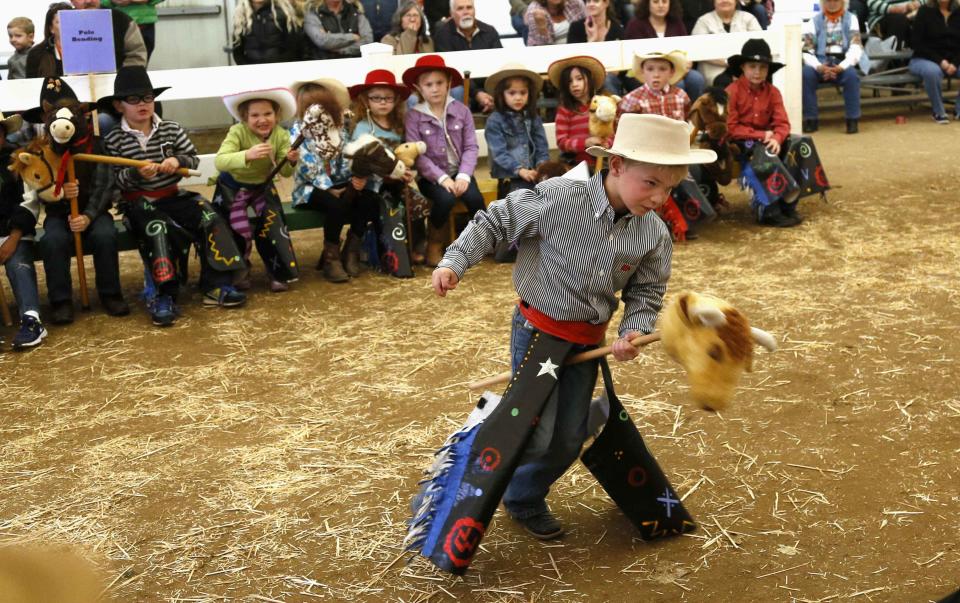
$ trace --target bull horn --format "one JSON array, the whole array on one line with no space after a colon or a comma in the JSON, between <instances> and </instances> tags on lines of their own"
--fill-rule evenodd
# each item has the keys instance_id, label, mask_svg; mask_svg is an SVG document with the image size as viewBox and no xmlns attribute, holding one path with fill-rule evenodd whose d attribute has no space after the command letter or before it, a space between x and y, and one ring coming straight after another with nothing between
<instances>
[{"instance_id":1,"label":"bull horn","mask_svg":"<svg viewBox=\"0 0 960 603\"><path fill-rule=\"evenodd\" d=\"M697 319L705 326L712 328L716 328L725 325L727 321L723 311L714 306L691 306L689 312L692 319Z\"/></svg>"},{"instance_id":2,"label":"bull horn","mask_svg":"<svg viewBox=\"0 0 960 603\"><path fill-rule=\"evenodd\" d=\"M769 333L756 327L751 327L751 333L753 338L756 343L762 346L771 352L775 352L777 349L777 345L773 336Z\"/></svg>"}]
</instances>

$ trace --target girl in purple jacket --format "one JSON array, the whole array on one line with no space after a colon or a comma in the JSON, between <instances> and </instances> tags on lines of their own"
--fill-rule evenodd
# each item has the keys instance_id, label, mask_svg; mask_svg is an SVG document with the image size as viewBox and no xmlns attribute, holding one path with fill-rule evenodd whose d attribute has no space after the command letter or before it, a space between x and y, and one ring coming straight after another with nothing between
<instances>
[{"instance_id":1,"label":"girl in purple jacket","mask_svg":"<svg viewBox=\"0 0 960 603\"><path fill-rule=\"evenodd\" d=\"M485 204L473 174L477 163L478 148L472 115L468 107L448 95L451 88L462 84L463 80L459 71L445 65L443 58L438 55L426 55L419 58L414 66L404 72L402 81L415 90L420 100L407 114L405 120L405 137L408 142L425 141L428 150L417 158L416 167L419 173L418 184L422 193L433 202L429 223L426 265L435 266L442 258L450 212L457 202L462 202L472 214L484 209Z\"/></svg>"}]
</instances>

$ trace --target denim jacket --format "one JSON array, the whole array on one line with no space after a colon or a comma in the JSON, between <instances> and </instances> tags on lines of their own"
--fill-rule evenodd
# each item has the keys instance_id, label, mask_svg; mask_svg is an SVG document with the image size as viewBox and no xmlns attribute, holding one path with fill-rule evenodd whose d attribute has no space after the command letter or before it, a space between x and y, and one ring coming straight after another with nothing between
<instances>
[{"instance_id":1,"label":"denim jacket","mask_svg":"<svg viewBox=\"0 0 960 603\"><path fill-rule=\"evenodd\" d=\"M539 117L529 117L520 112L510 111L505 112L494 111L487 120L484 133L488 148L491 170L491 177L499 179L517 177L519 169L535 169L538 164L549 159L548 145L543 124Z\"/></svg>"},{"instance_id":2,"label":"denim jacket","mask_svg":"<svg viewBox=\"0 0 960 603\"><path fill-rule=\"evenodd\" d=\"M452 166L456 171L456 178L469 180L473 175L477 162L479 148L477 142L472 113L464 104L448 96L444 125L430 111L429 106L424 102L418 104L407 113L405 120L405 138L407 142L425 141L428 151L418 157L415 165L421 177L433 182L439 183L448 177L447 138L451 141L459 161L459 166Z\"/></svg>"}]
</instances>

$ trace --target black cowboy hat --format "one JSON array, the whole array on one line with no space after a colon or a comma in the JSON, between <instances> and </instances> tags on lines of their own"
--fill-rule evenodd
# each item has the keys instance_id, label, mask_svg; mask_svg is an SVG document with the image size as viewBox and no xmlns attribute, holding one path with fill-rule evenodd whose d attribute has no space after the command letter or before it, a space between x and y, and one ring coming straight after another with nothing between
<instances>
[{"instance_id":1,"label":"black cowboy hat","mask_svg":"<svg viewBox=\"0 0 960 603\"><path fill-rule=\"evenodd\" d=\"M78 97L72 89L65 81L58 77L46 77L43 81L40 92L39 106L26 111L21 114L23 119L34 124L43 124L45 115L50 108L59 102L64 100L78 102L82 110L86 112L89 107L88 103L79 103Z\"/></svg>"},{"instance_id":2,"label":"black cowboy hat","mask_svg":"<svg viewBox=\"0 0 960 603\"><path fill-rule=\"evenodd\" d=\"M155 98L170 87L164 87L154 88L145 67L141 66L123 66L117 72L114 83L114 94L97 100L97 106L100 110L114 112L112 101L121 100L129 96L153 95Z\"/></svg>"},{"instance_id":3,"label":"black cowboy hat","mask_svg":"<svg viewBox=\"0 0 960 603\"><path fill-rule=\"evenodd\" d=\"M727 61L728 65L727 72L736 78L742 74L742 65L747 62L758 62L767 64L769 66L768 81L774 73L785 66L783 63L773 61L772 53L770 48L766 41L762 39L748 39L742 47L740 54L729 57Z\"/></svg>"}]
</instances>

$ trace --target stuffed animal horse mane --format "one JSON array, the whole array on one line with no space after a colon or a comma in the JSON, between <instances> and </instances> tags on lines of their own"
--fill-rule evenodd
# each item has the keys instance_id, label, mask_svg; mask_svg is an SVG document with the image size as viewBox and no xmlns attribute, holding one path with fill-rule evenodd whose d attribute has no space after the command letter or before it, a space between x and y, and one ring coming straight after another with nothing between
<instances>
[{"instance_id":1,"label":"stuffed animal horse mane","mask_svg":"<svg viewBox=\"0 0 960 603\"><path fill-rule=\"evenodd\" d=\"M684 367L688 374L691 397L703 408L709 410L723 410L729 403L743 371L752 371L754 342L772 351L776 349L776 343L769 333L750 326L746 317L729 303L714 297L686 291L674 299L661 316L660 330L665 349L670 356Z\"/></svg>"},{"instance_id":2,"label":"stuffed animal horse mane","mask_svg":"<svg viewBox=\"0 0 960 603\"><path fill-rule=\"evenodd\" d=\"M40 199L46 202L55 202L63 200L63 192L56 185L57 176L60 170L62 157L57 154L49 142L44 136L33 140L26 146L13 153L11 162L8 168L15 176L23 181L25 187L36 192Z\"/></svg>"},{"instance_id":3,"label":"stuffed animal horse mane","mask_svg":"<svg viewBox=\"0 0 960 603\"><path fill-rule=\"evenodd\" d=\"M695 127L691 135L691 144L698 144L699 148L715 150L719 159L715 162L704 166L709 175L719 184L724 186L729 184L732 180L733 160L733 153L727 137L726 111L727 95L723 89L716 87L711 87L692 104L687 120ZM702 134L699 141L697 141L698 134Z\"/></svg>"}]
</instances>

